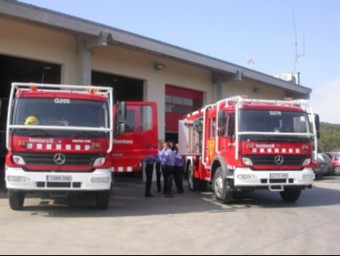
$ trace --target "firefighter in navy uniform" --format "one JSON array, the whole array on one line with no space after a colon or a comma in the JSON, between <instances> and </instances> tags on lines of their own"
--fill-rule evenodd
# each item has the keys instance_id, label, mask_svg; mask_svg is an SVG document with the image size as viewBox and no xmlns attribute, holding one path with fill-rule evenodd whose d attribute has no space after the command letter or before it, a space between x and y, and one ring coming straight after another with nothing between
<instances>
[{"instance_id":1,"label":"firefighter in navy uniform","mask_svg":"<svg viewBox=\"0 0 340 256\"><path fill-rule=\"evenodd\" d=\"M175 148L174 146L175 158L174 175L174 179L177 190L176 193L182 194L184 192L183 189L183 182L184 164L184 157L178 153L178 144L176 144Z\"/></svg>"},{"instance_id":2,"label":"firefighter in navy uniform","mask_svg":"<svg viewBox=\"0 0 340 256\"><path fill-rule=\"evenodd\" d=\"M145 197L153 197L153 194L149 191L151 191L152 180L153 176L153 172L155 163L156 163L157 157L156 155L149 155L144 158L145 166L146 177L145 192Z\"/></svg>"},{"instance_id":3,"label":"firefighter in navy uniform","mask_svg":"<svg viewBox=\"0 0 340 256\"><path fill-rule=\"evenodd\" d=\"M162 178L161 163L161 157L164 151L164 144L163 140L159 140L158 143L158 152L155 169L156 171L156 177L157 187L157 191L160 192L162 191L161 176ZM164 184L163 186L163 193L164 191ZM163 183L164 181L164 175L163 177Z\"/></svg>"},{"instance_id":4,"label":"firefighter in navy uniform","mask_svg":"<svg viewBox=\"0 0 340 256\"><path fill-rule=\"evenodd\" d=\"M168 142L164 144L164 151L162 155L161 156L161 166L165 181L164 184L164 189L165 197L173 197L172 192L172 186L174 170L175 162L175 152L171 149L171 145L170 142Z\"/></svg>"}]
</instances>

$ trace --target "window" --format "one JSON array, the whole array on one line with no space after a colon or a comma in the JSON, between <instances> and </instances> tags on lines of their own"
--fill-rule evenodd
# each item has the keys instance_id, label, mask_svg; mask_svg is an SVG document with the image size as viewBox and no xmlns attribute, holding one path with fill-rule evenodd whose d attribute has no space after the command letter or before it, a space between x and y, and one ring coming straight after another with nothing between
<instances>
[{"instance_id":1,"label":"window","mask_svg":"<svg viewBox=\"0 0 340 256\"><path fill-rule=\"evenodd\" d=\"M228 124L227 128L228 126L227 134L228 136L233 137L235 134L235 114L231 114L228 118Z\"/></svg>"},{"instance_id":2,"label":"window","mask_svg":"<svg viewBox=\"0 0 340 256\"><path fill-rule=\"evenodd\" d=\"M166 98L166 112L176 113L184 115L194 111L198 108L200 108L202 104L202 101L198 101L190 98L177 96L173 96L167 95Z\"/></svg>"},{"instance_id":3,"label":"window","mask_svg":"<svg viewBox=\"0 0 340 256\"><path fill-rule=\"evenodd\" d=\"M268 132L291 133L309 133L310 129L308 117L307 113L304 112L292 111L252 110L240 110L239 129L242 132Z\"/></svg>"},{"instance_id":4,"label":"window","mask_svg":"<svg viewBox=\"0 0 340 256\"><path fill-rule=\"evenodd\" d=\"M210 136L209 134L210 139L214 138L215 136L216 123L216 119L215 118L211 118L210 121Z\"/></svg>"},{"instance_id":5,"label":"window","mask_svg":"<svg viewBox=\"0 0 340 256\"><path fill-rule=\"evenodd\" d=\"M146 131L152 129L152 107L147 105L143 105L145 106L128 106L127 113L127 120L125 130L127 132L138 132Z\"/></svg>"},{"instance_id":6,"label":"window","mask_svg":"<svg viewBox=\"0 0 340 256\"><path fill-rule=\"evenodd\" d=\"M13 114L13 124L23 125L24 124L29 124L28 120L31 118L35 124L49 126L66 126L89 127L108 127L108 107L105 101L82 100L67 98L60 99L58 98L19 98L15 103Z\"/></svg>"}]
</instances>

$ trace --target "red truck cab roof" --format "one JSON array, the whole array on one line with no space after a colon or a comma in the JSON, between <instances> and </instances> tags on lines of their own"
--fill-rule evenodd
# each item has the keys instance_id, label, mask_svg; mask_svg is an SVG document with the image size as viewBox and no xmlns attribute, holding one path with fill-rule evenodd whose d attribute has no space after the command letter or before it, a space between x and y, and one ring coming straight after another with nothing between
<instances>
[{"instance_id":1,"label":"red truck cab roof","mask_svg":"<svg viewBox=\"0 0 340 256\"><path fill-rule=\"evenodd\" d=\"M258 104L246 103L241 107L244 109L250 109L267 110L272 110L289 111L301 111L303 110L299 107L290 105L282 105L264 104Z\"/></svg>"},{"instance_id":2,"label":"red truck cab roof","mask_svg":"<svg viewBox=\"0 0 340 256\"><path fill-rule=\"evenodd\" d=\"M103 95L95 94L95 92L89 92L79 91L79 93L75 93L75 91L70 92L70 93L66 92L50 91L52 92L44 91L19 91L16 95L17 98L63 98L76 99L89 100L106 101L106 99Z\"/></svg>"}]
</instances>

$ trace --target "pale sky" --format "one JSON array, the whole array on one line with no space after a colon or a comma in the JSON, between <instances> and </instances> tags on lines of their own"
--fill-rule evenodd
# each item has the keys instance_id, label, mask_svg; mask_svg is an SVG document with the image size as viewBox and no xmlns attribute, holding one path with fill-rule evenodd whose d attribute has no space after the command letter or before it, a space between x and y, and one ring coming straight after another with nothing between
<instances>
[{"instance_id":1,"label":"pale sky","mask_svg":"<svg viewBox=\"0 0 340 256\"><path fill-rule=\"evenodd\" d=\"M275 75L293 71L296 65L296 71L300 72L301 85L312 89L311 100L314 111L320 114L321 121L340 125L340 114L336 110L340 105L340 0L334 0L19 0L23 2L91 21L96 22L180 47L226 61L235 64L254 69L269 75ZM251 66L247 63L251 58L255 61Z\"/></svg>"}]
</instances>

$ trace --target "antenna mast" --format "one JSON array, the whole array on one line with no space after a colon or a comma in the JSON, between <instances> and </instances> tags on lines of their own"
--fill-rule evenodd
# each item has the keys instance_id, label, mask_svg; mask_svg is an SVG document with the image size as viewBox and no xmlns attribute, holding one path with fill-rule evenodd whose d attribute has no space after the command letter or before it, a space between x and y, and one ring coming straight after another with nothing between
<instances>
[{"instance_id":1,"label":"antenna mast","mask_svg":"<svg viewBox=\"0 0 340 256\"><path fill-rule=\"evenodd\" d=\"M253 57L249 57L247 61L247 63L250 68L255 70L255 59Z\"/></svg>"},{"instance_id":2,"label":"antenna mast","mask_svg":"<svg viewBox=\"0 0 340 256\"><path fill-rule=\"evenodd\" d=\"M299 53L298 50L297 30L296 28L295 13L293 8L293 23L294 27L295 45L295 52L294 65L293 72L291 73L296 74L297 72L297 67L299 59L305 55L305 44L304 35L303 38L303 49L302 53Z\"/></svg>"}]
</instances>

